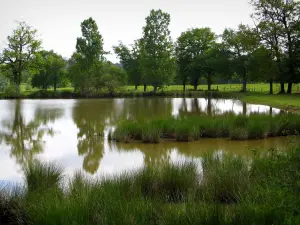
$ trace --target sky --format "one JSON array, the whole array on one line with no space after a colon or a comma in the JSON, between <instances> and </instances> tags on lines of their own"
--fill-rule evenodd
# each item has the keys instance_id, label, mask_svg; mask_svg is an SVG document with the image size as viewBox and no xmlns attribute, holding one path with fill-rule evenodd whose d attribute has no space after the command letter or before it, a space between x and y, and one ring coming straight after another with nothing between
<instances>
[{"instance_id":1,"label":"sky","mask_svg":"<svg viewBox=\"0 0 300 225\"><path fill-rule=\"evenodd\" d=\"M249 4L249 0L49 0L0 0L0 51L5 47L6 37L11 34L16 25L15 21L25 21L38 30L39 37L42 41L42 47L46 50L53 50L66 58L70 57L75 50L76 42L76 38L81 36L81 32L80 23L87 18L92 17L97 22L100 33L104 40L104 49L112 53L106 58L113 62L118 62L117 58L113 53L112 46L117 45L120 40L125 44L132 44L134 40L139 39L142 35L142 28L145 24L145 19L149 14L151 9L161 9L171 15L171 21L170 28L172 39L175 41L180 34L190 28L210 27L215 33L220 34L226 27L236 28L240 23L249 24L253 24L250 16L252 9Z\"/></svg>"}]
</instances>

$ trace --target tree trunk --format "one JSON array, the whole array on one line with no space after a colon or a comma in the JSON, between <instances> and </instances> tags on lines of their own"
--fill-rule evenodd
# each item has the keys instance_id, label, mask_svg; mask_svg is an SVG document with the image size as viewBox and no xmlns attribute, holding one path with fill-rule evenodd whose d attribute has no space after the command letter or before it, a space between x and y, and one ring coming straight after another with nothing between
<instances>
[{"instance_id":1,"label":"tree trunk","mask_svg":"<svg viewBox=\"0 0 300 225\"><path fill-rule=\"evenodd\" d=\"M153 88L155 94L157 91L157 85L154 85Z\"/></svg>"},{"instance_id":2,"label":"tree trunk","mask_svg":"<svg viewBox=\"0 0 300 225\"><path fill-rule=\"evenodd\" d=\"M183 86L183 90L185 93L186 89L186 83L184 81Z\"/></svg>"},{"instance_id":3,"label":"tree trunk","mask_svg":"<svg viewBox=\"0 0 300 225\"><path fill-rule=\"evenodd\" d=\"M270 80L269 84L270 86L269 94L273 94L273 80Z\"/></svg>"},{"instance_id":4,"label":"tree trunk","mask_svg":"<svg viewBox=\"0 0 300 225\"><path fill-rule=\"evenodd\" d=\"M147 85L145 84L144 84L144 91L145 93L147 89Z\"/></svg>"},{"instance_id":5,"label":"tree trunk","mask_svg":"<svg viewBox=\"0 0 300 225\"><path fill-rule=\"evenodd\" d=\"M20 93L20 85L19 84L15 84L16 86L16 91L17 97Z\"/></svg>"},{"instance_id":6,"label":"tree trunk","mask_svg":"<svg viewBox=\"0 0 300 225\"><path fill-rule=\"evenodd\" d=\"M242 92L247 92L247 78L246 73L243 77L243 80L242 83L243 81Z\"/></svg>"},{"instance_id":7,"label":"tree trunk","mask_svg":"<svg viewBox=\"0 0 300 225\"><path fill-rule=\"evenodd\" d=\"M287 93L290 94L292 94L292 82L289 82L288 85Z\"/></svg>"},{"instance_id":8,"label":"tree trunk","mask_svg":"<svg viewBox=\"0 0 300 225\"><path fill-rule=\"evenodd\" d=\"M19 79L18 78L19 76L17 72L15 72L14 71L13 76L15 87L16 95L19 95L20 93L20 83L18 81Z\"/></svg>"},{"instance_id":9,"label":"tree trunk","mask_svg":"<svg viewBox=\"0 0 300 225\"><path fill-rule=\"evenodd\" d=\"M135 88L135 90L138 90L138 85L136 83Z\"/></svg>"},{"instance_id":10,"label":"tree trunk","mask_svg":"<svg viewBox=\"0 0 300 225\"><path fill-rule=\"evenodd\" d=\"M285 93L285 87L284 82L280 82L280 92L278 93L283 94Z\"/></svg>"},{"instance_id":11,"label":"tree trunk","mask_svg":"<svg viewBox=\"0 0 300 225\"><path fill-rule=\"evenodd\" d=\"M207 79L208 91L211 91L211 82L212 84L211 79L212 75L210 74L209 73Z\"/></svg>"},{"instance_id":12,"label":"tree trunk","mask_svg":"<svg viewBox=\"0 0 300 225\"><path fill-rule=\"evenodd\" d=\"M273 108L271 106L269 110L269 114L271 117L273 113L271 112L273 112Z\"/></svg>"},{"instance_id":13,"label":"tree trunk","mask_svg":"<svg viewBox=\"0 0 300 225\"><path fill-rule=\"evenodd\" d=\"M243 103L243 115L246 115L247 113L247 105L244 101Z\"/></svg>"},{"instance_id":14,"label":"tree trunk","mask_svg":"<svg viewBox=\"0 0 300 225\"><path fill-rule=\"evenodd\" d=\"M56 78L55 76L53 85L54 87L54 92L56 92L57 86Z\"/></svg>"}]
</instances>

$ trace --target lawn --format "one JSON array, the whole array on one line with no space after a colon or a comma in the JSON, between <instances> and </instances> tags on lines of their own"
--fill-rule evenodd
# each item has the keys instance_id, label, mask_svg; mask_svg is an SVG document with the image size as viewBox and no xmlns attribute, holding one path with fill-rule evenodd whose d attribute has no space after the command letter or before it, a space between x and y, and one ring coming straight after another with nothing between
<instances>
[{"instance_id":1,"label":"lawn","mask_svg":"<svg viewBox=\"0 0 300 225\"><path fill-rule=\"evenodd\" d=\"M239 94L239 98L244 101L249 103L260 104L268 105L282 109L294 111L299 111L300 109L300 94L284 95L277 95L279 94L272 95L257 93L247 93L245 94Z\"/></svg>"},{"instance_id":2,"label":"lawn","mask_svg":"<svg viewBox=\"0 0 300 225\"><path fill-rule=\"evenodd\" d=\"M241 90L242 86L241 84L216 84L212 85L212 90L218 90L224 92L237 92ZM269 91L269 84L265 83L257 83L253 84L248 84L246 89L250 92L268 93ZM167 92L168 91L183 91L183 86L181 85L172 85L168 86L165 86L162 90ZM273 88L274 93L278 93L280 89L280 84L275 84L274 83ZM135 87L133 86L127 86L123 88L126 91L135 91ZM199 85L198 88L199 91L203 91L207 90L207 85ZM294 85L293 88L293 92L300 92L300 85ZM188 91L192 91L194 90L193 86L187 84L186 89ZM137 91L142 92L143 90L143 86L139 86ZM149 86L148 88L147 86L147 91L153 91L153 87ZM285 86L286 90L287 88L287 84Z\"/></svg>"},{"instance_id":3,"label":"lawn","mask_svg":"<svg viewBox=\"0 0 300 225\"><path fill-rule=\"evenodd\" d=\"M225 93L223 97L233 97L238 98L248 103L269 105L273 107L289 110L300 110L300 85L293 85L293 95L279 95L275 93L279 93L280 85L275 83L273 87L275 95L268 95L269 89L269 84L258 83L256 84L247 84L248 93L240 93L241 88L241 84L218 84L212 85L212 90L217 90L221 93ZM70 87L64 88L58 88L56 93L53 92L53 88L43 92L44 93L39 93L40 89L32 88L25 84L21 84L21 97L26 98L75 98L79 95L73 95L74 88ZM121 88L117 91L115 96L122 97L128 96L129 97L139 96L143 96L143 86L139 86L137 91L134 86L126 86ZM170 85L158 90L158 93L162 93L162 96L172 96L175 94L182 93L183 89L182 85ZM207 85L198 85L198 92L193 92L193 86L187 84L186 89L192 96L201 96L202 91L207 91ZM109 97L109 93L103 89L102 91L95 95L94 97ZM7 93L0 93L0 98L5 98L14 96ZM149 86L148 85L146 94L153 91L153 87Z\"/></svg>"}]
</instances>

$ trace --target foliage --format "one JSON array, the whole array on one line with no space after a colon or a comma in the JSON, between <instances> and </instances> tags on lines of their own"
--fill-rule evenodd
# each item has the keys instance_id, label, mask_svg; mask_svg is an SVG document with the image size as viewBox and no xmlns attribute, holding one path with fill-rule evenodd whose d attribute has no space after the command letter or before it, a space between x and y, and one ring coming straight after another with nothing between
<instances>
[{"instance_id":1,"label":"foliage","mask_svg":"<svg viewBox=\"0 0 300 225\"><path fill-rule=\"evenodd\" d=\"M106 53L103 49L103 39L101 35L98 30L98 27L95 21L91 17L81 23L82 36L77 39L76 47L76 51L72 57L73 64L70 69L75 87L78 87L82 93L86 94L93 88L95 84L99 83L99 79L103 73L102 68L102 64L105 60L104 56Z\"/></svg>"},{"instance_id":2,"label":"foliage","mask_svg":"<svg viewBox=\"0 0 300 225\"><path fill-rule=\"evenodd\" d=\"M176 48L177 63L178 69L178 74L181 78L184 84L189 79L195 90L198 89L197 88L201 73L203 74L203 62L199 59L203 59L204 54L215 44L216 39L216 35L212 32L210 28L195 28L182 33L180 37L178 38Z\"/></svg>"},{"instance_id":3,"label":"foliage","mask_svg":"<svg viewBox=\"0 0 300 225\"><path fill-rule=\"evenodd\" d=\"M33 76L31 81L32 83L32 87L36 87L44 89L46 89L51 85L53 85L55 91L58 84L62 81L64 76L66 76L66 64L65 60L61 56L57 54L52 51L42 51L37 53L35 58L31 65L32 69L32 70L36 71Z\"/></svg>"},{"instance_id":4,"label":"foliage","mask_svg":"<svg viewBox=\"0 0 300 225\"><path fill-rule=\"evenodd\" d=\"M249 57L258 46L259 42L259 38L255 30L246 25L240 24L237 30L229 29L225 29L222 35L223 45L224 43L225 48L231 52L232 60L232 70L236 73L241 76L243 80L243 84L242 91L245 92L247 91L247 81L249 73L248 74L249 61Z\"/></svg>"},{"instance_id":5,"label":"foliage","mask_svg":"<svg viewBox=\"0 0 300 225\"><path fill-rule=\"evenodd\" d=\"M142 65L145 77L145 82L153 86L154 88L154 92L156 92L157 88L163 85L171 83L174 73L174 59L173 46L171 40L169 28L170 20L170 15L166 13L161 10L151 10L150 15L146 19L146 24L143 30L143 36L141 39Z\"/></svg>"},{"instance_id":6,"label":"foliage","mask_svg":"<svg viewBox=\"0 0 300 225\"><path fill-rule=\"evenodd\" d=\"M142 70L142 65L140 47L140 40L136 40L134 44L131 49L126 46L122 43L118 43L120 44L118 46L114 46L114 51L120 59L122 66L126 71L128 75L128 82L134 84L136 89L137 89L138 85L142 84L144 80Z\"/></svg>"},{"instance_id":7,"label":"foliage","mask_svg":"<svg viewBox=\"0 0 300 225\"><path fill-rule=\"evenodd\" d=\"M115 93L118 88L125 85L127 79L127 75L125 71L121 68L117 66L110 64L112 63L107 63L105 66L104 71L105 69L105 74L101 76L101 80L100 81L102 85L100 86L107 88L108 92L112 95Z\"/></svg>"},{"instance_id":8,"label":"foliage","mask_svg":"<svg viewBox=\"0 0 300 225\"><path fill-rule=\"evenodd\" d=\"M297 71L297 61L299 61L299 57L297 54L298 49L296 44L299 40L300 10L300 3L296 1L262 0L256 1L257 0L252 0L251 3L254 9L254 13L253 17L258 21L259 34L267 47L272 50L277 58L278 67L281 72L280 82L289 81L287 93L292 93L292 84L299 81L299 74ZM283 69L281 63L282 57L283 53L287 59L286 67L288 72L283 74ZM284 92L283 88L280 92Z\"/></svg>"},{"instance_id":9,"label":"foliage","mask_svg":"<svg viewBox=\"0 0 300 225\"><path fill-rule=\"evenodd\" d=\"M37 38L37 31L24 22L17 22L17 27L10 36L7 37L8 45L4 50L2 55L1 60L6 66L5 68L10 71L11 76L8 77L12 80L16 86L16 92L18 95L20 91L19 87L22 80L22 73L28 68L30 60L32 59L36 51L40 48L41 42Z\"/></svg>"}]
</instances>

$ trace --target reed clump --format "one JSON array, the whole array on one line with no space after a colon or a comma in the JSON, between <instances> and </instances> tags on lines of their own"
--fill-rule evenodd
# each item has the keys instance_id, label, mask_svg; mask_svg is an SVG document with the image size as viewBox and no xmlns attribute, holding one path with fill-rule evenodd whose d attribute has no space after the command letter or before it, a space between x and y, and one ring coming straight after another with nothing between
<instances>
[{"instance_id":1,"label":"reed clump","mask_svg":"<svg viewBox=\"0 0 300 225\"><path fill-rule=\"evenodd\" d=\"M169 138L182 142L187 142L196 141L202 138L229 138L233 140L261 139L269 137L291 135L300 135L300 117L296 114L287 113L271 116L268 114L251 114L248 116L244 115L224 114L225 115L209 116L205 115L177 118L170 118L157 120L145 121L141 120L125 121L119 123L115 131L111 135L111 140L114 140L118 142L128 142L137 140L141 140L145 143L159 143L161 140Z\"/></svg>"}]
</instances>

